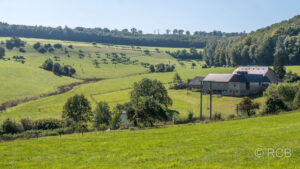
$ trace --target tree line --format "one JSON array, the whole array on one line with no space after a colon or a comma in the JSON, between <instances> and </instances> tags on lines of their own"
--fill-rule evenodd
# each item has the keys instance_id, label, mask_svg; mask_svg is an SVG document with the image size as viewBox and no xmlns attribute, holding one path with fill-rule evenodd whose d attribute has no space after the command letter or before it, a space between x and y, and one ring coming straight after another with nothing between
<instances>
[{"instance_id":1,"label":"tree line","mask_svg":"<svg viewBox=\"0 0 300 169\"><path fill-rule=\"evenodd\" d=\"M181 60L192 60L190 59L198 60L202 60L202 52L200 51L198 52L195 47L194 49L193 46L191 49L190 47L189 53L186 49L173 51L173 52L168 51L164 52L175 58Z\"/></svg>"},{"instance_id":2,"label":"tree line","mask_svg":"<svg viewBox=\"0 0 300 169\"><path fill-rule=\"evenodd\" d=\"M150 46L175 47L191 47L204 48L208 40L214 39L218 39L223 37L236 36L240 36L246 33L227 33L219 31L207 32L201 31L197 31L192 35L190 31L186 31L179 29L174 29L171 34L171 30L166 30L166 34L143 34L142 31L135 28L119 30L115 29L111 30L107 28L91 28L77 27L73 29L68 27L51 27L37 26L15 25L10 25L6 23L0 22L0 36L15 36L33 38L52 39L63 40L76 41L93 42L115 44L129 45Z\"/></svg>"},{"instance_id":3,"label":"tree line","mask_svg":"<svg viewBox=\"0 0 300 169\"><path fill-rule=\"evenodd\" d=\"M277 58L282 58L283 64L292 65L300 65L300 15L289 20L266 27L258 30L249 34L237 37L229 37L223 38L219 40L215 40L211 41L206 45L204 55L205 60L208 65L220 66L227 65L233 66L240 65L272 65Z\"/></svg>"}]
</instances>

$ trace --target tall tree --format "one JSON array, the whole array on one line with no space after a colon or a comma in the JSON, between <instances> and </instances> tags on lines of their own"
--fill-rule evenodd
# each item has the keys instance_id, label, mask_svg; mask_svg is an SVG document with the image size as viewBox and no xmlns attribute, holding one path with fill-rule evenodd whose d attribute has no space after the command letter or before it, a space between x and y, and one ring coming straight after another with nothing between
<instances>
[{"instance_id":1,"label":"tall tree","mask_svg":"<svg viewBox=\"0 0 300 169\"><path fill-rule=\"evenodd\" d=\"M109 123L112 118L111 114L112 114L109 107L108 103L102 101L98 103L95 110L94 111L95 118L94 121L94 126L97 127L101 124L104 124L109 125Z\"/></svg>"},{"instance_id":2,"label":"tall tree","mask_svg":"<svg viewBox=\"0 0 300 169\"><path fill-rule=\"evenodd\" d=\"M258 103L254 102L248 97L244 97L240 103L238 104L238 108L241 112L245 113L249 116L253 115L254 114L255 114L254 110L256 109L260 109L259 108L260 105Z\"/></svg>"},{"instance_id":3,"label":"tall tree","mask_svg":"<svg viewBox=\"0 0 300 169\"><path fill-rule=\"evenodd\" d=\"M91 121L92 117L92 115L90 103L87 98L83 95L77 95L77 94L68 99L63 108L63 112L62 117L64 119L70 118L71 119L77 123L85 123Z\"/></svg>"},{"instance_id":4,"label":"tall tree","mask_svg":"<svg viewBox=\"0 0 300 169\"><path fill-rule=\"evenodd\" d=\"M152 126L155 121L160 121L167 120L168 116L167 115L168 106L172 105L172 101L168 94L166 89L162 83L156 80L152 80L144 77L141 81L134 83L133 89L130 94L130 102L125 105L128 118L136 125L139 123L143 123L144 125L148 125Z\"/></svg>"},{"instance_id":5,"label":"tall tree","mask_svg":"<svg viewBox=\"0 0 300 169\"><path fill-rule=\"evenodd\" d=\"M173 83L177 84L182 82L182 80L179 74L176 72L173 78Z\"/></svg>"},{"instance_id":6,"label":"tall tree","mask_svg":"<svg viewBox=\"0 0 300 169\"><path fill-rule=\"evenodd\" d=\"M131 32L132 34L136 34L137 33L137 29L135 28L131 28Z\"/></svg>"},{"instance_id":7,"label":"tall tree","mask_svg":"<svg viewBox=\"0 0 300 169\"><path fill-rule=\"evenodd\" d=\"M275 50L274 57L274 71L278 78L283 79L286 73L286 68L285 70L284 63L285 51L283 46L281 45L283 44L277 43Z\"/></svg>"},{"instance_id":8,"label":"tall tree","mask_svg":"<svg viewBox=\"0 0 300 169\"><path fill-rule=\"evenodd\" d=\"M169 35L171 31L170 29L166 29L166 34Z\"/></svg>"}]
</instances>

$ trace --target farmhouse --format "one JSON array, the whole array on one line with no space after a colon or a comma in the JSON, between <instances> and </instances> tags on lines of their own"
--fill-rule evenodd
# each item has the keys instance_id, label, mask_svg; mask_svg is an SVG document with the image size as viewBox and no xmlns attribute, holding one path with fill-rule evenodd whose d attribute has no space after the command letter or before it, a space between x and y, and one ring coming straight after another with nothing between
<instances>
[{"instance_id":1,"label":"farmhouse","mask_svg":"<svg viewBox=\"0 0 300 169\"><path fill-rule=\"evenodd\" d=\"M227 96L244 96L261 93L263 91L268 87L270 83L278 83L280 80L276 76L272 69L265 67L239 67L231 74L209 74L202 80L204 92L208 93L211 89L214 94L219 94Z\"/></svg>"}]
</instances>

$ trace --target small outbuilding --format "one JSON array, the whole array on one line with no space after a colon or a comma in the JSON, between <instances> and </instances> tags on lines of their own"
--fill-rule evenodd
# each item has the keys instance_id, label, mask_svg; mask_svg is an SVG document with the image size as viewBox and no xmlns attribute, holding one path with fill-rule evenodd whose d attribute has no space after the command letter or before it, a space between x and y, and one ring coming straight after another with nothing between
<instances>
[{"instance_id":1,"label":"small outbuilding","mask_svg":"<svg viewBox=\"0 0 300 169\"><path fill-rule=\"evenodd\" d=\"M197 76L195 78L191 80L188 84L189 88L194 89L201 89L201 87L203 80L205 77Z\"/></svg>"}]
</instances>

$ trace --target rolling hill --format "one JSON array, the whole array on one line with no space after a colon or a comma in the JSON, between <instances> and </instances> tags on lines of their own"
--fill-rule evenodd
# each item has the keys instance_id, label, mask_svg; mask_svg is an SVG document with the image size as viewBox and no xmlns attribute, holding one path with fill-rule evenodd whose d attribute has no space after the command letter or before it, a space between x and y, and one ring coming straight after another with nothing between
<instances>
[{"instance_id":1,"label":"rolling hill","mask_svg":"<svg viewBox=\"0 0 300 169\"><path fill-rule=\"evenodd\" d=\"M92 133L66 135L62 136L45 137L37 139L12 141L0 143L0 167L3 168L107 168L275 168L297 168L300 164L300 146L299 142L300 118L300 111L288 114L239 120L201 124L176 125L143 130L121 130L105 132L90 132ZM268 155L268 147L278 151L278 156L270 154ZM290 149L292 154L284 156L282 149ZM257 149L262 150L265 154L255 154Z\"/></svg>"},{"instance_id":2,"label":"rolling hill","mask_svg":"<svg viewBox=\"0 0 300 169\"><path fill-rule=\"evenodd\" d=\"M227 65L273 65L274 59L276 56L282 59L286 65L300 65L300 16L298 15L288 20L268 26L264 28L259 29L256 31L240 37L232 38L232 37L220 39L207 44L205 50L205 60L208 65L214 65L218 66Z\"/></svg>"}]
</instances>

